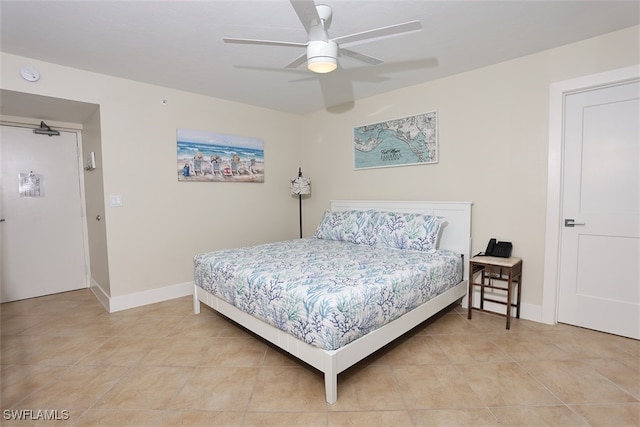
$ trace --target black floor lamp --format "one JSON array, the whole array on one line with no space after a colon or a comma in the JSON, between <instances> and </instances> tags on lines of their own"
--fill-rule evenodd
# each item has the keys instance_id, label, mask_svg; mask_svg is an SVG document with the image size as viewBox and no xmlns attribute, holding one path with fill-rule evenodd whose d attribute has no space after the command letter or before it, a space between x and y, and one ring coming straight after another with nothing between
<instances>
[{"instance_id":1,"label":"black floor lamp","mask_svg":"<svg viewBox=\"0 0 640 427\"><path fill-rule=\"evenodd\" d=\"M302 225L302 196L310 194L311 190L311 182L310 178L302 176L301 168L299 167L298 176L291 181L290 191L293 196L298 196L299 200L299 209L300 231L300 238L304 237L303 236Z\"/></svg>"}]
</instances>

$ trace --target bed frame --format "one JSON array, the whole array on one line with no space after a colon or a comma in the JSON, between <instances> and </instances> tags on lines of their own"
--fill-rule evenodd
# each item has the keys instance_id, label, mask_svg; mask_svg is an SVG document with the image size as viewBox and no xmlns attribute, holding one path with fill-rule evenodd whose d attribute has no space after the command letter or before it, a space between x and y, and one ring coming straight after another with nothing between
<instances>
[{"instance_id":1,"label":"bed frame","mask_svg":"<svg viewBox=\"0 0 640 427\"><path fill-rule=\"evenodd\" d=\"M200 314L200 303L203 303L294 356L324 373L326 401L330 404L337 402L337 380L338 374L407 332L424 321L465 296L468 285L468 270L464 268L463 281L447 291L388 324L360 338L337 350L326 350L312 346L242 311L223 300L194 285L194 313ZM463 254L465 263L470 257L471 243L471 202L390 201L344 200L331 200L330 205L332 211L359 210L366 210L370 209L408 213L430 213L447 218L440 240L440 248L452 250Z\"/></svg>"}]
</instances>

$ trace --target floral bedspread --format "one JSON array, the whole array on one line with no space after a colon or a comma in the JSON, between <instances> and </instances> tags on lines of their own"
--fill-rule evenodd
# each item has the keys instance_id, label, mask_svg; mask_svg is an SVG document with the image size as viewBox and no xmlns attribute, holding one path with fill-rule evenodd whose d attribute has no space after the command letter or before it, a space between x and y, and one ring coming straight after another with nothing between
<instances>
[{"instance_id":1,"label":"floral bedspread","mask_svg":"<svg viewBox=\"0 0 640 427\"><path fill-rule=\"evenodd\" d=\"M314 346L329 350L337 349L390 322L462 281L462 263L460 254L442 250L431 253L357 244L341 241L306 238L199 254L194 259L196 285L250 314Z\"/></svg>"}]
</instances>

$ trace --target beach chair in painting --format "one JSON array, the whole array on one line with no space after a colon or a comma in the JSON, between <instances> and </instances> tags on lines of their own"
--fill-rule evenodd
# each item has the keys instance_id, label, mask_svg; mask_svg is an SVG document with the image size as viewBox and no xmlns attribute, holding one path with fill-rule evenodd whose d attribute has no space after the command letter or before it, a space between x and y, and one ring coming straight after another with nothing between
<instances>
[{"instance_id":1,"label":"beach chair in painting","mask_svg":"<svg viewBox=\"0 0 640 427\"><path fill-rule=\"evenodd\" d=\"M235 161L232 161L231 164L232 175L240 175L239 168L239 162Z\"/></svg>"},{"instance_id":2,"label":"beach chair in painting","mask_svg":"<svg viewBox=\"0 0 640 427\"><path fill-rule=\"evenodd\" d=\"M212 173L215 177L216 174L222 175L221 168L221 166L219 162L212 162Z\"/></svg>"}]
</instances>

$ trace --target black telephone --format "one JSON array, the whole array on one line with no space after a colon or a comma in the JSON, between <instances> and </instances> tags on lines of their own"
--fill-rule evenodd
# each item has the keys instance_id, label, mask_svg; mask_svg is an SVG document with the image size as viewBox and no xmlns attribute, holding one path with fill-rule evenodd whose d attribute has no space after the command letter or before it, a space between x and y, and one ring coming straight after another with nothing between
<instances>
[{"instance_id":1,"label":"black telephone","mask_svg":"<svg viewBox=\"0 0 640 427\"><path fill-rule=\"evenodd\" d=\"M485 251L484 256L492 256L497 257L508 258L511 256L512 248L512 242L499 242L494 238L490 239L487 247Z\"/></svg>"}]
</instances>

